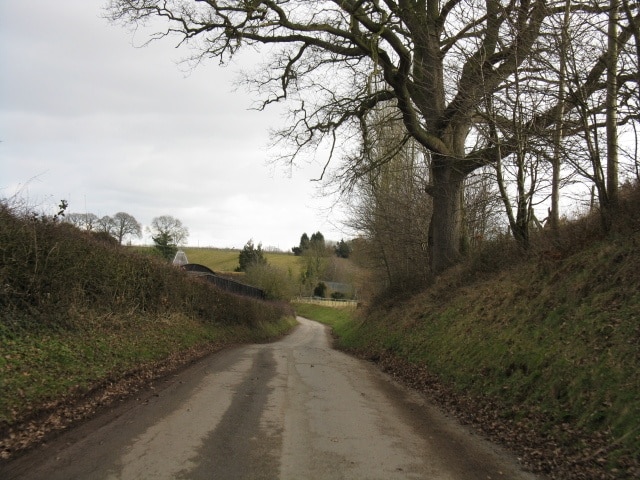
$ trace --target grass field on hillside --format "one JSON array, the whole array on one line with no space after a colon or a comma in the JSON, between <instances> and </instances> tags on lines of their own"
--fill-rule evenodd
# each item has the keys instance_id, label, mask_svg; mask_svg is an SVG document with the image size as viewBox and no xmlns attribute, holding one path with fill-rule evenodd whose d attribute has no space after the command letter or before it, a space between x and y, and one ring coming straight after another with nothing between
<instances>
[{"instance_id":1,"label":"grass field on hillside","mask_svg":"<svg viewBox=\"0 0 640 480\"><path fill-rule=\"evenodd\" d=\"M194 263L204 265L215 271L227 272L234 271L238 266L239 250L223 249L186 247L182 249L187 256L189 263Z\"/></svg>"},{"instance_id":2,"label":"grass field on hillside","mask_svg":"<svg viewBox=\"0 0 640 480\"><path fill-rule=\"evenodd\" d=\"M185 247L183 250L187 256L188 262L204 265L217 272L233 272L239 266L239 250L231 249L202 248L192 247ZM269 252L265 252L264 255L267 260L268 264L286 271L291 269L294 275L298 275L301 268L301 258L290 253Z\"/></svg>"}]
</instances>

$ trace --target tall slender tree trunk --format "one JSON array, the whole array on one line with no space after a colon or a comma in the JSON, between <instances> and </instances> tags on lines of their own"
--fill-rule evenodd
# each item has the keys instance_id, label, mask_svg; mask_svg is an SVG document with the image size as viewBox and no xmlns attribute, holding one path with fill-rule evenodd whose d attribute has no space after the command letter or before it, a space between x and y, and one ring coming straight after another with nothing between
<instances>
[{"instance_id":1,"label":"tall slender tree trunk","mask_svg":"<svg viewBox=\"0 0 640 480\"><path fill-rule=\"evenodd\" d=\"M608 196L607 215L610 216L611 210L617 206L618 200L618 165L617 98L618 91L617 72L618 50L617 38L619 15L619 0L610 0L610 6L608 32L607 75L606 118L607 150L607 188Z\"/></svg>"},{"instance_id":2,"label":"tall slender tree trunk","mask_svg":"<svg viewBox=\"0 0 640 480\"><path fill-rule=\"evenodd\" d=\"M513 227L513 232L514 236L520 245L525 249L529 248L529 211L529 195L526 186L526 161L524 152L525 146L523 143L518 149L516 154L517 162L517 180L516 178L517 196L516 221Z\"/></svg>"},{"instance_id":3,"label":"tall slender tree trunk","mask_svg":"<svg viewBox=\"0 0 640 480\"><path fill-rule=\"evenodd\" d=\"M569 37L568 32L570 17L570 0L566 0L563 21L560 34L560 57L558 77L558 107L556 115L556 121L553 145L552 175L551 206L549 212L549 224L552 232L557 233L559 228L560 209L559 205L560 191L560 177L562 144L564 125L564 105L565 95L567 51L569 42Z\"/></svg>"},{"instance_id":4,"label":"tall slender tree trunk","mask_svg":"<svg viewBox=\"0 0 640 480\"><path fill-rule=\"evenodd\" d=\"M627 0L622 0L622 6L626 19L632 27L632 31L635 41L636 64L637 68L636 74L637 84L640 85L640 16L634 16L634 11L632 8L632 4ZM640 88L636 90L639 102L640 104Z\"/></svg>"}]
</instances>

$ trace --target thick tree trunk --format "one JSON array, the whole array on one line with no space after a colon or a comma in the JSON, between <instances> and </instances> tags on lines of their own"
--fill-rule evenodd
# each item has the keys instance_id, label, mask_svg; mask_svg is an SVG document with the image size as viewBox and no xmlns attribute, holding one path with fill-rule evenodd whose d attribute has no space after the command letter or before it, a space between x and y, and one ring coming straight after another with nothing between
<instances>
[{"instance_id":1,"label":"thick tree trunk","mask_svg":"<svg viewBox=\"0 0 640 480\"><path fill-rule=\"evenodd\" d=\"M433 159L432 171L433 185L430 191L433 198L433 211L430 232L431 268L433 273L438 275L457 262L461 255L462 210L460 201L463 185L464 175L455 168L455 160L449 158Z\"/></svg>"}]
</instances>

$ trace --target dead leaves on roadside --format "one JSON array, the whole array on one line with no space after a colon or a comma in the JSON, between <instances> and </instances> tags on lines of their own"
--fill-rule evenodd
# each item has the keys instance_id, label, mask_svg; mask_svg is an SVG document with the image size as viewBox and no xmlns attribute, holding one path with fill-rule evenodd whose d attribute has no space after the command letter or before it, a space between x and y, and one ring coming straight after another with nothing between
<instances>
[{"instance_id":1,"label":"dead leaves on roadside","mask_svg":"<svg viewBox=\"0 0 640 480\"><path fill-rule=\"evenodd\" d=\"M61 432L82 421L92 417L101 410L113 405L117 402L130 398L133 394L153 388L153 382L221 348L219 344L208 344L175 354L165 360L146 365L119 378L106 379L88 392L72 392L58 402L34 406L29 415L13 425L0 429L0 461L7 461L35 446L44 443Z\"/></svg>"},{"instance_id":2,"label":"dead leaves on roadside","mask_svg":"<svg viewBox=\"0 0 640 480\"><path fill-rule=\"evenodd\" d=\"M617 469L610 466L609 454L615 444L607 431L588 435L569 424L556 425L549 431L545 431L543 415L539 412L517 412L519 420L511 420L516 416L488 398L475 398L453 390L428 371L424 365L415 365L396 357L390 353L376 354L361 356L376 363L386 372L402 383L424 394L447 413L455 417L460 423L471 427L493 441L512 451L525 469L550 479L565 480L611 480L640 478L640 457L631 455L617 460Z\"/></svg>"}]
</instances>

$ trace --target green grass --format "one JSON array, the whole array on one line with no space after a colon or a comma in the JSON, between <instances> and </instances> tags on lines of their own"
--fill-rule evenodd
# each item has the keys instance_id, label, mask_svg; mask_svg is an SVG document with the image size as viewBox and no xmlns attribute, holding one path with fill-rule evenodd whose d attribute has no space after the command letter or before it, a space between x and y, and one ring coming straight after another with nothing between
<instances>
[{"instance_id":1,"label":"green grass","mask_svg":"<svg viewBox=\"0 0 640 480\"><path fill-rule=\"evenodd\" d=\"M307 303L294 303L296 314L328 325L341 332L343 327L351 325L354 321L355 311L352 307L330 307Z\"/></svg>"},{"instance_id":2,"label":"green grass","mask_svg":"<svg viewBox=\"0 0 640 480\"><path fill-rule=\"evenodd\" d=\"M367 331L360 328L360 322L357 311L351 307L332 307L307 303L294 303L294 307L297 315L317 321L330 326L336 335L336 346L347 350L356 349L366 342Z\"/></svg>"},{"instance_id":3,"label":"green grass","mask_svg":"<svg viewBox=\"0 0 640 480\"><path fill-rule=\"evenodd\" d=\"M187 247L183 249L187 256L188 262L201 264L206 266L217 272L233 272L239 266L239 250L225 249ZM264 255L270 265L281 269L286 272L291 270L297 278L301 269L301 258L289 253L269 252L265 252Z\"/></svg>"},{"instance_id":4,"label":"green grass","mask_svg":"<svg viewBox=\"0 0 640 480\"><path fill-rule=\"evenodd\" d=\"M102 323L94 322L93 326L72 331L60 330L34 332L29 330L9 329L0 323L0 344L2 348L0 358L0 382L2 393L0 397L0 427L13 424L40 406L72 396L82 395L107 379L115 380L133 371L162 360L183 351L207 345L221 346L249 342L260 342L277 337L287 332L294 324L293 317L283 317L277 322L259 322L254 326L204 323L183 315L172 315L161 318L145 317L133 317L115 324L106 317Z\"/></svg>"},{"instance_id":5,"label":"green grass","mask_svg":"<svg viewBox=\"0 0 640 480\"><path fill-rule=\"evenodd\" d=\"M183 249L189 262L204 265L218 272L233 272L238 266L239 251L228 249L202 248L187 247Z\"/></svg>"}]
</instances>

